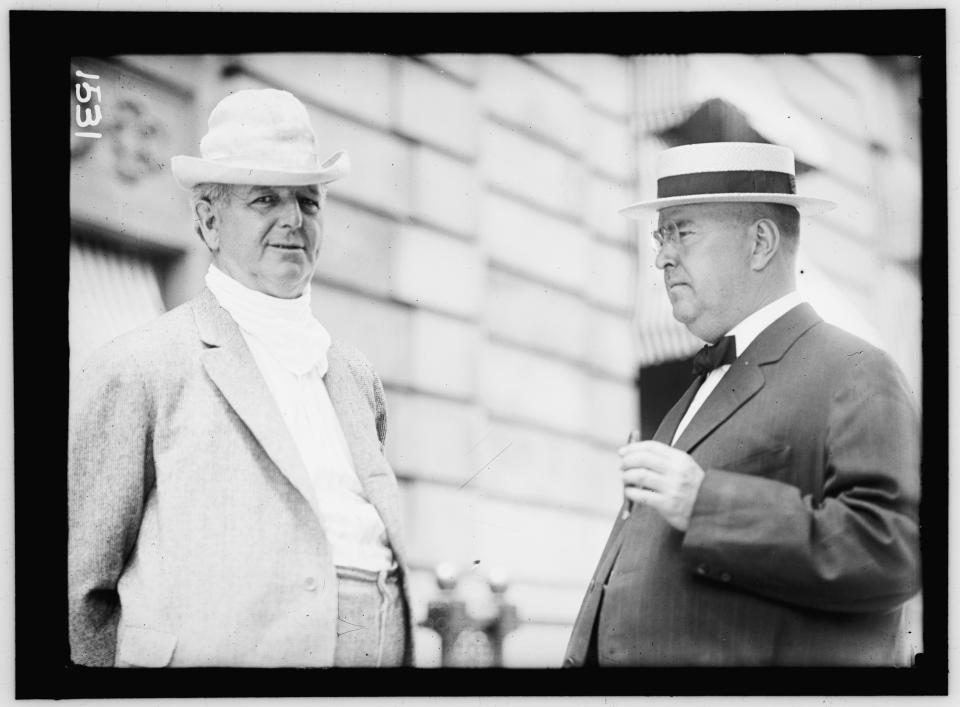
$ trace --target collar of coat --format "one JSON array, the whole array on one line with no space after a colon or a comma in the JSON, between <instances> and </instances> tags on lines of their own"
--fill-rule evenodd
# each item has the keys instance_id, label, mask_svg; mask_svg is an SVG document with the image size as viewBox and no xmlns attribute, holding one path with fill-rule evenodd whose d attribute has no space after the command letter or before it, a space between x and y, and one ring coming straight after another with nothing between
<instances>
[{"instance_id":1,"label":"collar of coat","mask_svg":"<svg viewBox=\"0 0 960 707\"><path fill-rule=\"evenodd\" d=\"M780 317L761 332L736 360L684 430L673 446L687 453L763 388L765 381L761 366L777 362L803 333L822 320L808 303L801 303ZM654 438L668 444L699 385L695 382L663 420Z\"/></svg>"}]
</instances>

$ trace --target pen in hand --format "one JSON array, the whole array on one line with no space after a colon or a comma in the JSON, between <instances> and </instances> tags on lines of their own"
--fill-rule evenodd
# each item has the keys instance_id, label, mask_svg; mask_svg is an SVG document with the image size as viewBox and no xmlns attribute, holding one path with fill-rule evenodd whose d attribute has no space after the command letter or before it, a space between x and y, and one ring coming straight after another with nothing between
<instances>
[{"instance_id":1,"label":"pen in hand","mask_svg":"<svg viewBox=\"0 0 960 707\"><path fill-rule=\"evenodd\" d=\"M621 514L621 519L626 520L629 516L633 507L633 502L626 498L624 509ZM638 442L641 440L641 435L639 430L635 429L629 433L627 444Z\"/></svg>"}]
</instances>

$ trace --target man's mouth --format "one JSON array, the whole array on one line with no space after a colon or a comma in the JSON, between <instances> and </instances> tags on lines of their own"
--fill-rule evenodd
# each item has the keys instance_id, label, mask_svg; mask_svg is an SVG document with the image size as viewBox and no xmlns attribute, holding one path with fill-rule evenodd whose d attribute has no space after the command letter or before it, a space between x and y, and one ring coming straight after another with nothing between
<instances>
[{"instance_id":1,"label":"man's mouth","mask_svg":"<svg viewBox=\"0 0 960 707\"><path fill-rule=\"evenodd\" d=\"M304 246L293 244L268 244L272 247L281 249L286 250L304 250Z\"/></svg>"}]
</instances>

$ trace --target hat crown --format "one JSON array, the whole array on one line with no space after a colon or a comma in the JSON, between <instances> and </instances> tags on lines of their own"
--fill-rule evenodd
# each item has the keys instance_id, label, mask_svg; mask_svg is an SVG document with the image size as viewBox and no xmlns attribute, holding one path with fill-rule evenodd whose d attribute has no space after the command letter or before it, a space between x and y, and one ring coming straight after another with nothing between
<instances>
[{"instance_id":1,"label":"hat crown","mask_svg":"<svg viewBox=\"0 0 960 707\"><path fill-rule=\"evenodd\" d=\"M315 136L306 108L295 96L288 92L275 89L240 90L221 100L210 114L207 133L200 142L200 151L202 158L235 165L282 170L307 170L315 168L319 162Z\"/></svg>"},{"instance_id":2,"label":"hat crown","mask_svg":"<svg viewBox=\"0 0 960 707\"><path fill-rule=\"evenodd\" d=\"M203 182L231 184L254 184L270 186L324 184L340 179L351 171L349 155L341 149L322 162L318 154L318 144L306 107L292 93L270 88L237 91L223 98L210 113L207 132L200 142L200 157L176 155L171 158L171 170L180 187L190 189Z\"/></svg>"},{"instance_id":3,"label":"hat crown","mask_svg":"<svg viewBox=\"0 0 960 707\"><path fill-rule=\"evenodd\" d=\"M667 149L658 156L657 173L658 178L687 174L734 171L750 171L777 172L795 176L795 163L793 151L786 147L763 143L737 142L717 142L685 145Z\"/></svg>"}]
</instances>

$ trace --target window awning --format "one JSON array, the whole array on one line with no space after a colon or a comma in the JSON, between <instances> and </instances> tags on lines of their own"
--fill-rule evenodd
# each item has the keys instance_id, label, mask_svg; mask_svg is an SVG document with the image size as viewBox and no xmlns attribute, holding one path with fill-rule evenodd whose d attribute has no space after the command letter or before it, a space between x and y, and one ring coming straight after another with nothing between
<instances>
[{"instance_id":1,"label":"window awning","mask_svg":"<svg viewBox=\"0 0 960 707\"><path fill-rule=\"evenodd\" d=\"M95 350L117 336L157 317L165 311L154 263L139 256L121 253L75 240L70 247L69 324L70 370L72 375Z\"/></svg>"},{"instance_id":2,"label":"window awning","mask_svg":"<svg viewBox=\"0 0 960 707\"><path fill-rule=\"evenodd\" d=\"M719 54L693 54L689 55L650 55L638 59L638 108L642 123L641 129L648 132L664 132L681 124L703 105L717 99L729 104L745 116L750 125L763 139L792 148L798 161L814 166L828 164L830 157L826 144L820 136L819 127L804 115L781 88L771 69L756 57L749 55Z\"/></svg>"}]
</instances>

